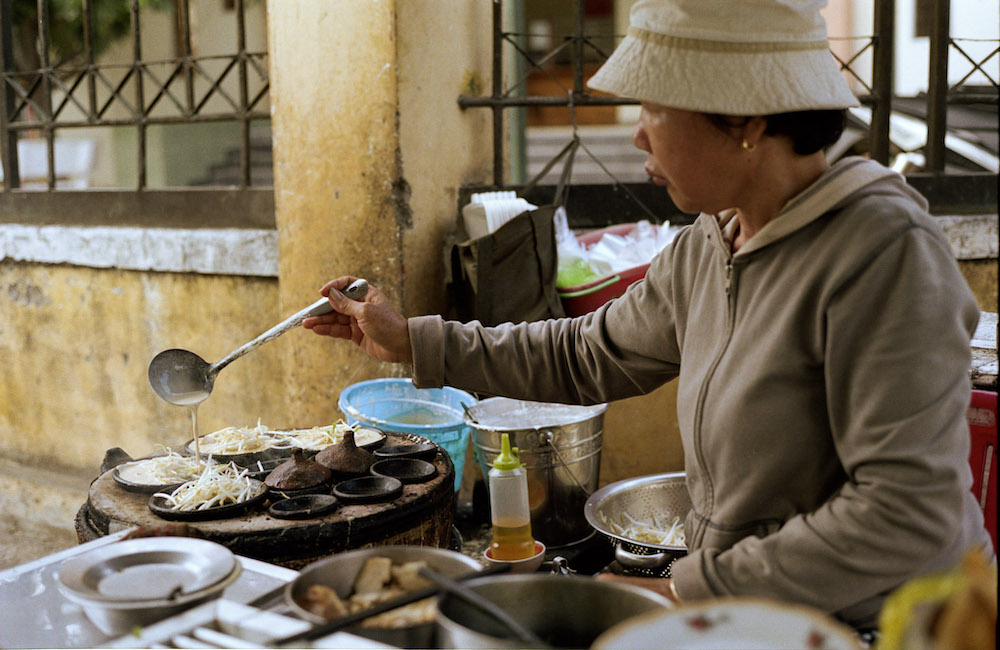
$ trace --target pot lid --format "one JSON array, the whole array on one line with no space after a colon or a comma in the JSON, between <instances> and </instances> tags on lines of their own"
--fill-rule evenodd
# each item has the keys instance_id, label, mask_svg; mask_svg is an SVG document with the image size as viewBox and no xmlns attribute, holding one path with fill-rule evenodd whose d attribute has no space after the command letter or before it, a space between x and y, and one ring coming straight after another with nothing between
<instances>
[{"instance_id":1,"label":"pot lid","mask_svg":"<svg viewBox=\"0 0 1000 650\"><path fill-rule=\"evenodd\" d=\"M607 408L607 404L584 406L527 401L501 397L496 397L481 401L466 410L465 422L480 430L507 431L558 427L583 421L603 414Z\"/></svg>"}]
</instances>

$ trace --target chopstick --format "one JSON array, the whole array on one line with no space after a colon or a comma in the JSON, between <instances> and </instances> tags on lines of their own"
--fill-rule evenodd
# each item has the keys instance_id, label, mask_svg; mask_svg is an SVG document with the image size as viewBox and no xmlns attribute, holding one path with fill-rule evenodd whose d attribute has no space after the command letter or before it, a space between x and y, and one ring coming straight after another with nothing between
<instances>
[{"instance_id":1,"label":"chopstick","mask_svg":"<svg viewBox=\"0 0 1000 650\"><path fill-rule=\"evenodd\" d=\"M265 605L269 603L284 592L288 584L287 582L279 585L259 596L248 603L247 606L259 609L263 609Z\"/></svg>"},{"instance_id":2,"label":"chopstick","mask_svg":"<svg viewBox=\"0 0 1000 650\"><path fill-rule=\"evenodd\" d=\"M436 595L443 589L439 586L435 585L406 593L394 599L364 610L343 616L318 625L310 629L272 641L272 645L279 646L303 640L310 640L333 633L360 621L384 612ZM459 582L470 579L508 572L510 568L504 565L494 565L478 571L467 573L454 579Z\"/></svg>"}]
</instances>

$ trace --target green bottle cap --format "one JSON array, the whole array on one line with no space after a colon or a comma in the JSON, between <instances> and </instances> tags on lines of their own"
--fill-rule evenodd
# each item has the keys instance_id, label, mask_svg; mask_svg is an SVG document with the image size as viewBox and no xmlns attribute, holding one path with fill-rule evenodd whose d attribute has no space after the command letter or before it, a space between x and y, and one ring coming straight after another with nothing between
<instances>
[{"instance_id":1,"label":"green bottle cap","mask_svg":"<svg viewBox=\"0 0 1000 650\"><path fill-rule=\"evenodd\" d=\"M502 471L506 471L518 469L522 466L518 456L518 448L510 446L509 434L503 433L501 439L501 451L494 461L493 468Z\"/></svg>"}]
</instances>

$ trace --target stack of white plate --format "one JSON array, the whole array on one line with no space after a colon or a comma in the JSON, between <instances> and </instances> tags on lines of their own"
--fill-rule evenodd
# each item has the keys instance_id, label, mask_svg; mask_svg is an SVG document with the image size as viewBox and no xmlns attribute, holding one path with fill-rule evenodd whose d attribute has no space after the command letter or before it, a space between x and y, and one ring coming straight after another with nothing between
<instances>
[{"instance_id":1,"label":"stack of white plate","mask_svg":"<svg viewBox=\"0 0 1000 650\"><path fill-rule=\"evenodd\" d=\"M241 566L235 555L225 546L206 540L178 537L152 537L115 542L67 560L58 570L58 585L67 599L81 606L88 618L105 634L116 635L173 615L196 605L218 597L240 574Z\"/></svg>"}]
</instances>

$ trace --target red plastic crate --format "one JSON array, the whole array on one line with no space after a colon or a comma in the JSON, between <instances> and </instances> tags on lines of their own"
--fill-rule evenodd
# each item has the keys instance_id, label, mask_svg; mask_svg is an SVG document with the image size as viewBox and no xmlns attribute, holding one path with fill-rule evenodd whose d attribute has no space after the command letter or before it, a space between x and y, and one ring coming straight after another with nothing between
<instances>
[{"instance_id":1,"label":"red plastic crate","mask_svg":"<svg viewBox=\"0 0 1000 650\"><path fill-rule=\"evenodd\" d=\"M970 464L973 475L972 491L978 500L984 513L985 525L992 539L995 552L997 547L997 460L996 456L997 436L997 393L983 390L973 390L971 401L967 414L971 437Z\"/></svg>"},{"instance_id":2,"label":"red plastic crate","mask_svg":"<svg viewBox=\"0 0 1000 650\"><path fill-rule=\"evenodd\" d=\"M648 263L579 285L559 288L558 293L567 316L579 316L596 310L608 301L621 295L630 284L644 277L649 267ZM609 227L589 232L578 237L579 243L588 249L599 241L604 234L609 233L627 237L637 226L634 222Z\"/></svg>"}]
</instances>

